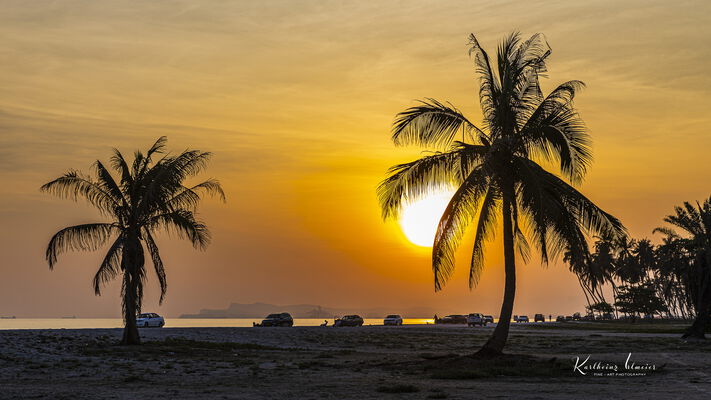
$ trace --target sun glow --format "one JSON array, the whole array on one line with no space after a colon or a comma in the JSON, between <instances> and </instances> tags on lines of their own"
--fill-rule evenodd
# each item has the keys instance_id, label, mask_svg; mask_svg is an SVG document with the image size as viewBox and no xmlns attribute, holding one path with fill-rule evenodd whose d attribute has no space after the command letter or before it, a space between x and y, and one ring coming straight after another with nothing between
<instances>
[{"instance_id":1,"label":"sun glow","mask_svg":"<svg viewBox=\"0 0 711 400\"><path fill-rule=\"evenodd\" d=\"M432 247L439 221L454 192L452 191L440 191L410 203L406 203L403 208L400 219L400 226L408 240L415 245L425 247Z\"/></svg>"}]
</instances>

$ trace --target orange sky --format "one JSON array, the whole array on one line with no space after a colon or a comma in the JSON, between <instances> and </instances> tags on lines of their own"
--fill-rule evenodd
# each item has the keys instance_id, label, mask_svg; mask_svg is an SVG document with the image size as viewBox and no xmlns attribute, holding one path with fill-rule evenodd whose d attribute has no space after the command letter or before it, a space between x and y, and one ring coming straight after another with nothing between
<instances>
[{"instance_id":1,"label":"orange sky","mask_svg":"<svg viewBox=\"0 0 711 400\"><path fill-rule=\"evenodd\" d=\"M582 190L606 210L621 218L634 236L648 235L677 202L706 198L711 191L708 159L711 94L711 3L630 1L568 2L322 2L72 1L32 2L7 0L0 11L0 227L0 316L41 317L70 315L120 317L119 284L110 285L102 298L94 297L90 282L102 254L65 255L52 273L42 257L48 238L61 227L94 220L98 216L86 207L39 193L38 187L71 167L86 170L96 158L107 159L113 145L126 152L149 146L159 135L168 135L170 149L196 148L216 153L207 175L222 180L229 202L206 201L200 211L215 237L207 252L196 252L186 243L163 237L160 243L168 271L169 292L165 305L157 307L157 292L152 275L145 308L172 316L208 308L224 308L229 302L311 303L334 307L433 306L443 313L476 311L499 314L503 275L499 244L489 245L488 265L479 287L470 292L466 285L468 246L463 246L457 275L441 293L434 294L428 252L407 242L395 222L382 222L374 189L390 165L417 157L420 150L395 148L388 139L393 116L424 96L452 102L477 122L480 118L473 64L467 55L467 35L473 32L491 53L503 35L516 28L526 35L543 31L553 49L545 90L571 78L585 81L588 86L576 102L594 137L595 161ZM527 266L520 265L515 313L569 313L582 310L584 301L575 279L562 264L541 268L535 259Z\"/></svg>"}]
</instances>

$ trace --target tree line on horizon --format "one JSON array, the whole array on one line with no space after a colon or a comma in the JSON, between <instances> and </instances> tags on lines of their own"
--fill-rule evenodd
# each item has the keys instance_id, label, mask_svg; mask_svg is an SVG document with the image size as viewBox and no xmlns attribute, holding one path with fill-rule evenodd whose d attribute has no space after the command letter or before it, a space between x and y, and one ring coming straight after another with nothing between
<instances>
[{"instance_id":1,"label":"tree line on horizon","mask_svg":"<svg viewBox=\"0 0 711 400\"><path fill-rule=\"evenodd\" d=\"M616 237L604 236L596 238L589 256L572 259L565 255L571 271L577 276L586 299L588 311L602 314L617 311L631 317L648 316L696 320L683 337L702 337L711 309L711 220L711 197L702 203L685 202L674 208L674 213L665 217L663 221L673 227L659 227L652 231L663 235L661 244L655 246L648 238L636 239L625 236ZM608 286L612 293L613 303L608 302L605 293Z\"/></svg>"}]
</instances>

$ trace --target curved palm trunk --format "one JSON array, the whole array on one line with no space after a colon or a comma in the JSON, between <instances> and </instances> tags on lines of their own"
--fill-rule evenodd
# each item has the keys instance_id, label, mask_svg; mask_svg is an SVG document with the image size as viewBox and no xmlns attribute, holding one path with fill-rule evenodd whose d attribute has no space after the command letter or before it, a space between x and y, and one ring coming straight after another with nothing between
<instances>
[{"instance_id":1,"label":"curved palm trunk","mask_svg":"<svg viewBox=\"0 0 711 400\"><path fill-rule=\"evenodd\" d=\"M503 231L504 251L505 273L505 283L504 296L498 322L496 327L492 335L482 348L476 353L480 355L493 356L502 354L502 352L507 340L509 331L515 297L516 281L515 258L512 217L512 207L510 198L504 194L503 202Z\"/></svg>"}]
</instances>

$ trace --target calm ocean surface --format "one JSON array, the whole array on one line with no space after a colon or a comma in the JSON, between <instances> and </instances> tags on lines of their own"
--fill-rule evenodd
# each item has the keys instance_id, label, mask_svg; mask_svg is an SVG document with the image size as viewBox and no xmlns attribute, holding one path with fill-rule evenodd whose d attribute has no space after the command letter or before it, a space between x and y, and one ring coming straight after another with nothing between
<instances>
[{"instance_id":1,"label":"calm ocean surface","mask_svg":"<svg viewBox=\"0 0 711 400\"><path fill-rule=\"evenodd\" d=\"M17 318L13 319L0 319L0 330L17 329L76 329L99 328L119 328L123 327L122 319L81 318L44 318L40 319L24 318ZM261 322L261 318L217 319L195 319L165 318L166 327L251 327L254 322ZM317 326L323 323L325 319L294 319L294 326ZM433 319L404 319L404 324L433 324ZM383 319L365 319L364 325L383 325ZM333 324L333 319L328 319L329 326Z\"/></svg>"}]
</instances>

